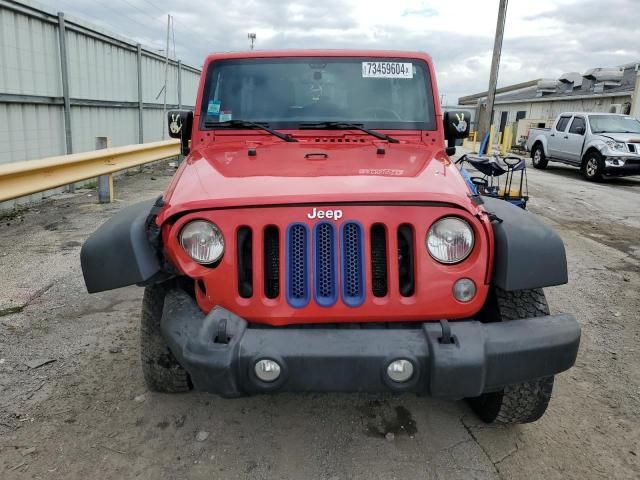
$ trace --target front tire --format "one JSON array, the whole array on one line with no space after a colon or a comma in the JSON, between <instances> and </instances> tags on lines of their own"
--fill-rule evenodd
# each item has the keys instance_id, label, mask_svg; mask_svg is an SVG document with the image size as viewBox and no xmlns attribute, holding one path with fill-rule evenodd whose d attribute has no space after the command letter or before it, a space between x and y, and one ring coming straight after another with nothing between
<instances>
[{"instance_id":1,"label":"front tire","mask_svg":"<svg viewBox=\"0 0 640 480\"><path fill-rule=\"evenodd\" d=\"M163 311L165 295L168 287L163 284L156 284L145 287L142 305L140 338L142 367L145 382L149 390L164 393L180 393L189 391L192 387L188 373L177 361L168 346L161 333L160 323Z\"/></svg>"},{"instance_id":2,"label":"front tire","mask_svg":"<svg viewBox=\"0 0 640 480\"><path fill-rule=\"evenodd\" d=\"M553 375L517 384L509 385L496 392L485 393L477 397L466 399L472 409L485 423L514 424L520 424L533 422L541 418L548 406L552 394L554 379ZM505 321L549 315L549 309L542 289L536 289L508 292L495 288L491 293L484 311L486 320L497 321Z\"/></svg>"},{"instance_id":3,"label":"front tire","mask_svg":"<svg viewBox=\"0 0 640 480\"><path fill-rule=\"evenodd\" d=\"M533 167L537 169L546 169L548 164L548 160L545 155L543 146L539 143L537 143L532 150L532 155L531 155Z\"/></svg>"},{"instance_id":4,"label":"front tire","mask_svg":"<svg viewBox=\"0 0 640 480\"><path fill-rule=\"evenodd\" d=\"M593 151L588 153L585 157L583 161L583 165L582 170L583 174L588 181L601 181L603 177L604 165L604 160L601 154L595 151Z\"/></svg>"}]
</instances>

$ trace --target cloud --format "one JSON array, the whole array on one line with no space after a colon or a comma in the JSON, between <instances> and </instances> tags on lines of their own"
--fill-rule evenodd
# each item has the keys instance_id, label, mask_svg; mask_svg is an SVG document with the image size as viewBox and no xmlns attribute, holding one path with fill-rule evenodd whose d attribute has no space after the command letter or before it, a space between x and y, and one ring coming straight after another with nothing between
<instances>
[{"instance_id":1,"label":"cloud","mask_svg":"<svg viewBox=\"0 0 640 480\"><path fill-rule=\"evenodd\" d=\"M158 50L164 48L167 12L175 17L175 53L186 63L199 66L209 52L245 50L249 47L247 32L256 32L258 49L321 48L371 48L427 51L434 59L440 90L450 103L463 96L487 89L498 1L458 0L454 2L446 0L281 0L247 0L243 2L226 2L203 0L113 0L107 2L88 2L84 0L39 0L43 3L98 24L107 30L129 37ZM499 86L544 77L556 77L567 71L584 71L590 67L616 65L640 60L639 26L640 0L609 0L604 6L601 0L538 0L534 2L509 2L499 78Z\"/></svg>"}]
</instances>

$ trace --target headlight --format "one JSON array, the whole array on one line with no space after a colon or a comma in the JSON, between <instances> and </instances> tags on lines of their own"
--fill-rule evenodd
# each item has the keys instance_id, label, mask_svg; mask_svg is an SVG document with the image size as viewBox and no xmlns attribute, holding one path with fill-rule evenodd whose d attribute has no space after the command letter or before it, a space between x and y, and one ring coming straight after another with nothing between
<instances>
[{"instance_id":1,"label":"headlight","mask_svg":"<svg viewBox=\"0 0 640 480\"><path fill-rule=\"evenodd\" d=\"M210 264L216 262L222 257L224 250L224 239L222 234L218 227L212 223L202 220L195 220L184 226L180 234L180 243L185 252L194 260L201 264Z\"/></svg>"},{"instance_id":2,"label":"headlight","mask_svg":"<svg viewBox=\"0 0 640 480\"><path fill-rule=\"evenodd\" d=\"M459 218L453 217L447 217L439 220L432 225L427 233L426 244L429 254L437 261L441 263L450 264L458 263L467 258L473 249L474 241L474 236L473 231L467 222Z\"/></svg>"},{"instance_id":3,"label":"headlight","mask_svg":"<svg viewBox=\"0 0 640 480\"><path fill-rule=\"evenodd\" d=\"M606 144L611 150L623 152L626 151L626 146L624 142L620 142L612 140L609 140L605 142Z\"/></svg>"}]
</instances>

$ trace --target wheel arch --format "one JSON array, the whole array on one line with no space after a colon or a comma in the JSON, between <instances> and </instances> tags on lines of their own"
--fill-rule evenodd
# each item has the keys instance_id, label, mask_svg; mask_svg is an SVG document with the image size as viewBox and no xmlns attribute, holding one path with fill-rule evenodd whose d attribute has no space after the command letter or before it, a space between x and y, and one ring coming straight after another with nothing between
<instances>
[{"instance_id":1,"label":"wheel arch","mask_svg":"<svg viewBox=\"0 0 640 480\"><path fill-rule=\"evenodd\" d=\"M590 145L585 151L582 156L581 161L581 167L584 167L585 161L589 154L593 153L597 153L598 155L602 157L603 156L601 152L595 145Z\"/></svg>"},{"instance_id":2,"label":"wheel arch","mask_svg":"<svg viewBox=\"0 0 640 480\"><path fill-rule=\"evenodd\" d=\"M524 290L564 284L568 282L568 274L565 247L559 235L550 227L542 222L534 215L503 200L484 197L485 208L496 215L501 220L492 222L495 243L493 272L491 284L506 291Z\"/></svg>"}]
</instances>

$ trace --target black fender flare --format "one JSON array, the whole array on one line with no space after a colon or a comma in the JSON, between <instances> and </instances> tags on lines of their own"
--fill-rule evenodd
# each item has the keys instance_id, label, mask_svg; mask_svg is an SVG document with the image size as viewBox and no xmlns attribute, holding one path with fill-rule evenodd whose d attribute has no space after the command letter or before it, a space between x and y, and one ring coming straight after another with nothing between
<instances>
[{"instance_id":1,"label":"black fender flare","mask_svg":"<svg viewBox=\"0 0 640 480\"><path fill-rule=\"evenodd\" d=\"M92 293L119 288L135 284L146 285L170 277L163 269L163 263L158 250L159 236L159 229L155 223L156 211L163 205L161 197L160 199L146 201L124 208L97 229L83 244L80 254L81 265L87 292Z\"/></svg>"},{"instance_id":2,"label":"black fender flare","mask_svg":"<svg viewBox=\"0 0 640 480\"><path fill-rule=\"evenodd\" d=\"M497 217L492 223L495 244L493 272L491 284L504 290L511 291L547 287L568 283L568 274L565 247L559 235L550 227L542 222L533 214L503 200L483 196L485 209Z\"/></svg>"}]
</instances>

